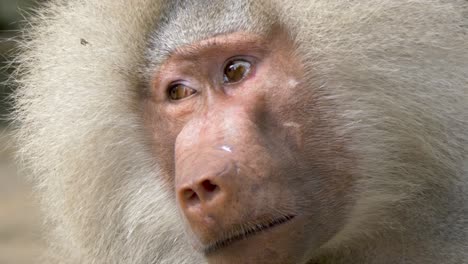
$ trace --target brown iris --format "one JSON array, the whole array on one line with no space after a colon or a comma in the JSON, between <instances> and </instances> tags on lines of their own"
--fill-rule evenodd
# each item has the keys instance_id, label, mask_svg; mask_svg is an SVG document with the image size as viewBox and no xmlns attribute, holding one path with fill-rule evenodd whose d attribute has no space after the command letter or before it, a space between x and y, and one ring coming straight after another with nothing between
<instances>
[{"instance_id":1,"label":"brown iris","mask_svg":"<svg viewBox=\"0 0 468 264\"><path fill-rule=\"evenodd\" d=\"M248 61L242 60L235 60L231 61L225 66L224 71L224 82L227 83L235 83L240 81L246 77L250 71L251 67L251 65Z\"/></svg>"},{"instance_id":2,"label":"brown iris","mask_svg":"<svg viewBox=\"0 0 468 264\"><path fill-rule=\"evenodd\" d=\"M171 100L180 100L188 97L196 93L197 92L196 90L182 84L176 84L172 86L169 91L169 96Z\"/></svg>"}]
</instances>

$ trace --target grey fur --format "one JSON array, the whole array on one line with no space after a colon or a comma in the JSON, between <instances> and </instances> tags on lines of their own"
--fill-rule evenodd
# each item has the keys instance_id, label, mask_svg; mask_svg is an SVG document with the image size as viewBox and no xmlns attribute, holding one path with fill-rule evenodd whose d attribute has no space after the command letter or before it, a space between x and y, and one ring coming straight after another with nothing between
<instances>
[{"instance_id":1,"label":"grey fur","mask_svg":"<svg viewBox=\"0 0 468 264\"><path fill-rule=\"evenodd\" d=\"M204 259L187 244L170 187L157 179L160 174L147 146L148 138L143 129L139 97L147 72L146 66L156 67L175 48L211 35L240 30L263 32L275 21L289 31L307 68L311 91L334 107L319 110L336 113L336 135L347 139L348 147L356 157L354 174L360 183L353 198L356 202L345 228L319 250L311 252L304 259L313 259L313 263L356 263L371 264L402 263L444 263L451 264L468 263L468 0L390 0L210 1L176 1L172 6L153 0L86 0L68 1L56 0L38 13L26 35L16 77L20 87L16 94L17 139L20 146L19 156L43 195L42 203L51 231L51 248L44 263L146 263L204 263ZM200 18L179 8L182 4L192 8Z\"/></svg>"}]
</instances>

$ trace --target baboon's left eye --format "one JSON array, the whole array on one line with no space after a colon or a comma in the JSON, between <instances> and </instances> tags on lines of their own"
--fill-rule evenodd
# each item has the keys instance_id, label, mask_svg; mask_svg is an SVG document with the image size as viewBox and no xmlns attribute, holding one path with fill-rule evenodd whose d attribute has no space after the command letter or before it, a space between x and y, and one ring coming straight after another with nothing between
<instances>
[{"instance_id":1,"label":"baboon's left eye","mask_svg":"<svg viewBox=\"0 0 468 264\"><path fill-rule=\"evenodd\" d=\"M231 61L227 63L224 69L223 76L224 83L230 84L231 83L235 83L240 81L244 79L249 73L251 69L251 63L245 60L237 59Z\"/></svg>"}]
</instances>

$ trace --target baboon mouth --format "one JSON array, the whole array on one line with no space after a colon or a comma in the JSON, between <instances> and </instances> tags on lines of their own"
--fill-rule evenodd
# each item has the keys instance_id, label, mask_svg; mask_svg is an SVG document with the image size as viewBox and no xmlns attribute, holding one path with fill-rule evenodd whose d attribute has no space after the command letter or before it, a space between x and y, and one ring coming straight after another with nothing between
<instances>
[{"instance_id":1,"label":"baboon mouth","mask_svg":"<svg viewBox=\"0 0 468 264\"><path fill-rule=\"evenodd\" d=\"M229 246L235 242L247 239L258 234L284 224L292 220L297 216L293 215L287 215L265 222L257 223L246 228L242 228L238 233L234 232L235 234L219 240L209 245L203 250L206 256L207 255L214 253L214 252ZM232 232L229 233L232 234Z\"/></svg>"}]
</instances>

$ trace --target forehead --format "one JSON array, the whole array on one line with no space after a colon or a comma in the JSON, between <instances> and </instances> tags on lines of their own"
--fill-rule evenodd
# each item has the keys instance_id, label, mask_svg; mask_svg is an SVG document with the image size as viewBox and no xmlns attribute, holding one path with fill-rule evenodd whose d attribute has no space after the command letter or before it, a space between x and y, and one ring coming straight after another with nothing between
<instances>
[{"instance_id":1,"label":"forehead","mask_svg":"<svg viewBox=\"0 0 468 264\"><path fill-rule=\"evenodd\" d=\"M246 32L236 32L234 33L219 35L190 44L191 45L182 46L176 49L170 54L169 58L177 57L178 58L182 58L188 60L211 54L235 52L256 53L260 54L265 53L270 42L267 37Z\"/></svg>"},{"instance_id":2,"label":"forehead","mask_svg":"<svg viewBox=\"0 0 468 264\"><path fill-rule=\"evenodd\" d=\"M164 8L162 18L153 32L150 41L150 46L148 50L148 58L153 69L159 65L178 48L210 39L216 36L220 36L238 32L243 32L252 33L258 35L267 35L275 22L273 9L269 1L233 0L218 1L208 0L174 0L167 4Z\"/></svg>"}]
</instances>

